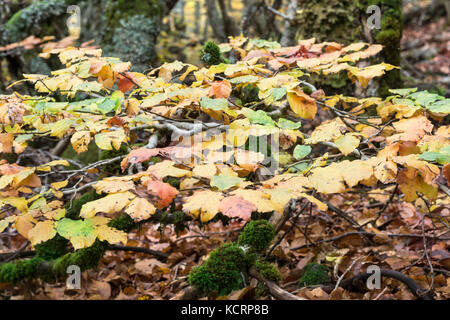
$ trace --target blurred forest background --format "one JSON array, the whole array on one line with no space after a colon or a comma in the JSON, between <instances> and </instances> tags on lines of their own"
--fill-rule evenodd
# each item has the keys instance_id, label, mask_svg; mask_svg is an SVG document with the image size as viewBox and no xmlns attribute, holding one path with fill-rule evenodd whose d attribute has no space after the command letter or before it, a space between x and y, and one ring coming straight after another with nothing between
<instances>
[{"instance_id":1,"label":"blurred forest background","mask_svg":"<svg viewBox=\"0 0 450 320\"><path fill-rule=\"evenodd\" d=\"M295 45L298 39L308 39L314 37L319 41L333 41L345 44L360 41L383 44L384 48L379 60L401 67L401 71L391 71L376 88L369 88L364 95L385 95L388 87L414 86L448 96L450 59L449 2L441 0L275 0L157 0L134 1L114 0L91 0L87 1L59 0L32 1L2 0L0 7L0 92L12 93L5 88L13 81L21 78L23 73L33 73L48 74L57 61L45 58L45 53L54 48L70 45L97 46L102 48L106 54L132 62L136 71L143 71L159 66L164 62L178 60L199 65L202 45L207 41L226 42L229 36L243 35L249 37L278 42L283 46ZM326 80L310 79L331 94L336 92L362 95L362 92L352 92L345 71ZM381 8L381 29L371 29L367 26L367 7L375 4ZM67 21L72 17L67 8L71 5L79 6L80 28L67 28Z\"/></svg>"}]
</instances>

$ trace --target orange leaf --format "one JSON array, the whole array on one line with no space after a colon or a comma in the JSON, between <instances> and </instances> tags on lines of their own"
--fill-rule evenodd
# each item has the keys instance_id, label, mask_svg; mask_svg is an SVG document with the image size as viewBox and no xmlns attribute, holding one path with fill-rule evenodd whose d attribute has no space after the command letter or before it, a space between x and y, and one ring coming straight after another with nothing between
<instances>
[{"instance_id":1,"label":"orange leaf","mask_svg":"<svg viewBox=\"0 0 450 320\"><path fill-rule=\"evenodd\" d=\"M287 99L292 111L298 116L305 119L312 119L315 117L317 110L317 106L315 100L306 94L300 89L298 89L294 92L287 92Z\"/></svg>"},{"instance_id":2,"label":"orange leaf","mask_svg":"<svg viewBox=\"0 0 450 320\"><path fill-rule=\"evenodd\" d=\"M226 198L220 203L219 207L219 211L223 214L230 217L237 217L241 218L246 221L251 220L251 214L253 211L257 211L257 207L252 203L243 199L238 196L231 196Z\"/></svg>"},{"instance_id":3,"label":"orange leaf","mask_svg":"<svg viewBox=\"0 0 450 320\"><path fill-rule=\"evenodd\" d=\"M134 87L134 83L133 82L134 80L132 74L127 72L128 73L124 73L124 75L120 74L118 76L118 89L124 93L130 90Z\"/></svg>"},{"instance_id":4,"label":"orange leaf","mask_svg":"<svg viewBox=\"0 0 450 320\"><path fill-rule=\"evenodd\" d=\"M160 200L157 202L156 206L159 210L160 209L164 208L171 204L173 200L177 195L178 194L178 190L170 185L170 184L157 180L153 180L148 182L147 189L152 195L154 195L158 196Z\"/></svg>"},{"instance_id":5,"label":"orange leaf","mask_svg":"<svg viewBox=\"0 0 450 320\"><path fill-rule=\"evenodd\" d=\"M147 161L150 157L158 155L160 149L158 148L149 149L145 148L141 148L133 150L122 160L121 165L122 172L123 171L127 168L129 164L133 164L142 162Z\"/></svg>"},{"instance_id":6,"label":"orange leaf","mask_svg":"<svg viewBox=\"0 0 450 320\"><path fill-rule=\"evenodd\" d=\"M232 88L231 84L226 80L222 81L219 81L212 83L211 88L210 86L209 96L213 96L216 98L227 98L231 95Z\"/></svg>"}]
</instances>

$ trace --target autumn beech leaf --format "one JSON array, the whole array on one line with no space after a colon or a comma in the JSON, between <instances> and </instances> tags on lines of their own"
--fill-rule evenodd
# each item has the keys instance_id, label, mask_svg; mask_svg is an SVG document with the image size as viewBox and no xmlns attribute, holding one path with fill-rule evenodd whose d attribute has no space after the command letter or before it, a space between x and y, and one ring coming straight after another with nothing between
<instances>
[{"instance_id":1,"label":"autumn beech leaf","mask_svg":"<svg viewBox=\"0 0 450 320\"><path fill-rule=\"evenodd\" d=\"M147 185L147 189L150 194L156 196L158 199L155 206L159 209L162 209L170 205L173 201L173 199L178 195L178 190L167 183L157 180L150 180Z\"/></svg>"},{"instance_id":2,"label":"autumn beech leaf","mask_svg":"<svg viewBox=\"0 0 450 320\"><path fill-rule=\"evenodd\" d=\"M192 171L193 175L197 176L198 177L211 179L216 173L217 171L216 165L212 163L208 164L204 164L196 165Z\"/></svg>"},{"instance_id":3,"label":"autumn beech leaf","mask_svg":"<svg viewBox=\"0 0 450 320\"><path fill-rule=\"evenodd\" d=\"M94 216L99 212L107 213L110 214L114 213L119 212L133 200L136 196L127 190L126 192L122 192L108 195L106 197L86 203L83 205L80 211L80 216L84 218L90 218Z\"/></svg>"},{"instance_id":4,"label":"autumn beech leaf","mask_svg":"<svg viewBox=\"0 0 450 320\"><path fill-rule=\"evenodd\" d=\"M311 170L311 174L309 178L314 187L318 192L327 194L332 193L341 193L345 191L345 186L344 181L340 172L337 165L334 163L329 166L323 168L321 167Z\"/></svg>"},{"instance_id":5,"label":"autumn beech leaf","mask_svg":"<svg viewBox=\"0 0 450 320\"><path fill-rule=\"evenodd\" d=\"M334 142L339 150L345 155L347 155L351 153L359 146L360 140L354 135L348 133L342 136L341 136L335 140L334 141Z\"/></svg>"},{"instance_id":6,"label":"autumn beech leaf","mask_svg":"<svg viewBox=\"0 0 450 320\"><path fill-rule=\"evenodd\" d=\"M11 153L12 151L13 144L14 140L14 135L10 133L0 133L0 153Z\"/></svg>"},{"instance_id":7,"label":"autumn beech leaf","mask_svg":"<svg viewBox=\"0 0 450 320\"><path fill-rule=\"evenodd\" d=\"M229 97L232 90L232 87L229 81L225 80L221 81L217 81L212 83L209 91L209 96L216 98L223 98L227 99Z\"/></svg>"},{"instance_id":8,"label":"autumn beech leaf","mask_svg":"<svg viewBox=\"0 0 450 320\"><path fill-rule=\"evenodd\" d=\"M327 121L315 128L311 134L310 138L304 140L306 144L316 144L320 142L332 141L340 137L345 133L347 129L345 125L341 119L337 118L332 120Z\"/></svg>"},{"instance_id":9,"label":"autumn beech leaf","mask_svg":"<svg viewBox=\"0 0 450 320\"><path fill-rule=\"evenodd\" d=\"M88 146L91 139L90 132L88 131L79 131L74 133L70 140L74 150L79 154L88 150Z\"/></svg>"},{"instance_id":10,"label":"autumn beech leaf","mask_svg":"<svg viewBox=\"0 0 450 320\"><path fill-rule=\"evenodd\" d=\"M156 148L151 149L145 148L138 148L140 149L135 149L130 152L122 161L121 164L121 168L123 172L128 166L128 165L142 162L149 160L152 157L158 155L160 151L160 149Z\"/></svg>"},{"instance_id":11,"label":"autumn beech leaf","mask_svg":"<svg viewBox=\"0 0 450 320\"><path fill-rule=\"evenodd\" d=\"M156 178L160 180L167 176L180 177L188 175L192 174L191 173L190 171L182 169L175 167L175 163L169 160L165 160L163 161L155 164L148 167L147 172L153 174Z\"/></svg>"},{"instance_id":12,"label":"autumn beech leaf","mask_svg":"<svg viewBox=\"0 0 450 320\"><path fill-rule=\"evenodd\" d=\"M143 198L136 197L136 198L132 200L125 210L125 211L133 220L137 222L148 219L149 218L155 213L156 209L149 201Z\"/></svg>"},{"instance_id":13,"label":"autumn beech leaf","mask_svg":"<svg viewBox=\"0 0 450 320\"><path fill-rule=\"evenodd\" d=\"M126 142L127 138L123 129L121 128L116 130L99 133L94 136L96 145L101 149L104 150L114 150L112 149L118 150L123 142Z\"/></svg>"},{"instance_id":14,"label":"autumn beech leaf","mask_svg":"<svg viewBox=\"0 0 450 320\"><path fill-rule=\"evenodd\" d=\"M217 188L218 190L223 191L239 185L240 183L244 181L244 179L232 176L222 175L216 175L218 176L213 176L211 179L210 185Z\"/></svg>"},{"instance_id":15,"label":"autumn beech leaf","mask_svg":"<svg viewBox=\"0 0 450 320\"><path fill-rule=\"evenodd\" d=\"M222 214L231 218L240 218L246 221L250 221L252 212L257 210L256 206L252 203L243 199L238 196L229 196L222 200L219 206L219 210Z\"/></svg>"},{"instance_id":16,"label":"autumn beech leaf","mask_svg":"<svg viewBox=\"0 0 450 320\"><path fill-rule=\"evenodd\" d=\"M445 177L447 181L447 185L450 185L450 164L447 164L443 166L442 171L443 176Z\"/></svg>"},{"instance_id":17,"label":"autumn beech leaf","mask_svg":"<svg viewBox=\"0 0 450 320\"><path fill-rule=\"evenodd\" d=\"M68 166L70 165L68 161L66 160L60 159L62 160L56 160L45 163L37 167L36 166L36 170L43 171L47 171L47 172L51 170L51 167L62 165L63 166Z\"/></svg>"},{"instance_id":18,"label":"autumn beech leaf","mask_svg":"<svg viewBox=\"0 0 450 320\"><path fill-rule=\"evenodd\" d=\"M262 191L258 190L238 189L231 192L231 196L232 195L238 196L249 202L253 203L256 207L258 212L269 212L273 211L277 209L277 205L270 200L270 196Z\"/></svg>"},{"instance_id":19,"label":"autumn beech leaf","mask_svg":"<svg viewBox=\"0 0 450 320\"><path fill-rule=\"evenodd\" d=\"M291 109L295 114L295 115L305 119L312 119L316 116L317 108L316 101L312 98L306 94L300 89L296 89L295 91L287 93L287 98L289 105Z\"/></svg>"},{"instance_id":20,"label":"autumn beech leaf","mask_svg":"<svg viewBox=\"0 0 450 320\"><path fill-rule=\"evenodd\" d=\"M105 193L115 193L127 191L136 189L134 184L133 181L120 179L120 178L111 177L109 178L105 178L99 181L93 186L95 190L96 190L98 194Z\"/></svg>"},{"instance_id":21,"label":"autumn beech leaf","mask_svg":"<svg viewBox=\"0 0 450 320\"><path fill-rule=\"evenodd\" d=\"M89 219L71 220L73 219L63 218L56 223L57 227L56 228L58 234L70 241L75 250L83 248L90 247L95 241L97 237L97 232L93 222Z\"/></svg>"},{"instance_id":22,"label":"autumn beech leaf","mask_svg":"<svg viewBox=\"0 0 450 320\"><path fill-rule=\"evenodd\" d=\"M431 200L435 200L437 196L438 189L437 184L429 184L425 182L423 178L419 174L419 170L410 167L400 170L400 171L397 177L397 181L399 188L405 196L404 200L408 202L415 201L419 196L419 194L423 194L426 197Z\"/></svg>"},{"instance_id":23,"label":"autumn beech leaf","mask_svg":"<svg viewBox=\"0 0 450 320\"><path fill-rule=\"evenodd\" d=\"M433 180L440 174L439 168L435 165L423 160L418 160L416 155L409 155L407 156L401 156L393 157L392 160L397 163L407 167L411 167L417 169L420 173L423 178L425 183L432 184Z\"/></svg>"},{"instance_id":24,"label":"autumn beech leaf","mask_svg":"<svg viewBox=\"0 0 450 320\"><path fill-rule=\"evenodd\" d=\"M361 181L369 179L373 174L373 168L371 164L364 161L359 160L351 161L346 160L336 164L336 169L341 175L348 187L353 187L357 185Z\"/></svg>"},{"instance_id":25,"label":"autumn beech leaf","mask_svg":"<svg viewBox=\"0 0 450 320\"><path fill-rule=\"evenodd\" d=\"M390 143L397 141L411 141L416 142L420 140L426 134L431 132L433 128L433 123L424 116L417 116L407 119L403 119L392 124L395 129L399 133L386 138L387 142Z\"/></svg>"},{"instance_id":26,"label":"autumn beech leaf","mask_svg":"<svg viewBox=\"0 0 450 320\"><path fill-rule=\"evenodd\" d=\"M10 216L5 218L1 220L0 221L0 232L3 232L10 224L11 223L16 219L16 216Z\"/></svg>"},{"instance_id":27,"label":"autumn beech leaf","mask_svg":"<svg viewBox=\"0 0 450 320\"><path fill-rule=\"evenodd\" d=\"M134 87L135 84L134 83L133 74L129 72L125 72L122 76L122 74L118 74L118 81L117 85L119 90L124 93L130 90Z\"/></svg>"},{"instance_id":28,"label":"autumn beech leaf","mask_svg":"<svg viewBox=\"0 0 450 320\"><path fill-rule=\"evenodd\" d=\"M185 202L183 205L183 211L191 215L195 218L200 218L200 222L207 222L213 219L219 211L219 206L224 197L223 197L222 193L209 190L195 192L192 196L185 198Z\"/></svg>"},{"instance_id":29,"label":"autumn beech leaf","mask_svg":"<svg viewBox=\"0 0 450 320\"><path fill-rule=\"evenodd\" d=\"M367 87L369 82L372 78L382 76L384 73L398 67L385 63L381 63L381 64L369 66L361 69L359 69L356 67L348 67L348 74L351 80L356 80L360 83L363 88Z\"/></svg>"},{"instance_id":30,"label":"autumn beech leaf","mask_svg":"<svg viewBox=\"0 0 450 320\"><path fill-rule=\"evenodd\" d=\"M100 241L106 241L111 244L115 244L119 243L126 244L127 242L127 233L118 229L110 227L106 225L101 225L96 227L97 236Z\"/></svg>"},{"instance_id":31,"label":"autumn beech leaf","mask_svg":"<svg viewBox=\"0 0 450 320\"><path fill-rule=\"evenodd\" d=\"M42 242L48 241L49 240L53 238L56 234L56 226L55 222L50 220L45 220L47 221L41 221L36 224L28 233L28 237L30 241L33 246Z\"/></svg>"},{"instance_id":32,"label":"autumn beech leaf","mask_svg":"<svg viewBox=\"0 0 450 320\"><path fill-rule=\"evenodd\" d=\"M62 188L66 187L69 181L67 180L62 181L53 183L51 183L52 188L56 190L58 190Z\"/></svg>"}]
</instances>

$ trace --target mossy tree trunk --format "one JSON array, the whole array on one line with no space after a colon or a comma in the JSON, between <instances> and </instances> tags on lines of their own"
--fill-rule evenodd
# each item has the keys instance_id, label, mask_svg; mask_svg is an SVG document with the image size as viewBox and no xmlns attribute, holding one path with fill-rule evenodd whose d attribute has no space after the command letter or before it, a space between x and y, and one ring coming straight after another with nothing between
<instances>
[{"instance_id":1,"label":"mossy tree trunk","mask_svg":"<svg viewBox=\"0 0 450 320\"><path fill-rule=\"evenodd\" d=\"M334 41L346 44L361 41L376 43L383 45L384 49L379 56L379 62L385 62L396 66L400 66L400 43L402 35L403 24L402 7L402 0L314 0L304 1L298 0L300 12L295 22L297 26L297 31L296 38L301 39L316 38L318 42L325 41ZM401 87L400 71L396 69L387 73L378 83L378 94L383 96L388 94L388 88ZM381 11L381 29L376 29L370 30L367 26L367 20L371 14L366 14L367 8L372 5L376 5L380 7ZM332 83L326 83L338 89L342 89L346 84L338 79L334 79Z\"/></svg>"}]
</instances>

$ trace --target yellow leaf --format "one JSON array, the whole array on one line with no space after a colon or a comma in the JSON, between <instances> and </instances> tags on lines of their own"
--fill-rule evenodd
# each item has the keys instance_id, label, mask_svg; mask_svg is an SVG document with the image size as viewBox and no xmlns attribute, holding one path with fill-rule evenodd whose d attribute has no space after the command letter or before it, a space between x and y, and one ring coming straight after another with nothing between
<instances>
[{"instance_id":1,"label":"yellow leaf","mask_svg":"<svg viewBox=\"0 0 450 320\"><path fill-rule=\"evenodd\" d=\"M422 194L426 197L431 200L435 200L437 196L438 189L436 184L427 184L422 177L418 174L418 170L410 167L400 171L397 177L397 182L399 185L399 189L403 192L405 196L404 200L408 202L415 201L418 197L418 193Z\"/></svg>"},{"instance_id":2,"label":"yellow leaf","mask_svg":"<svg viewBox=\"0 0 450 320\"><path fill-rule=\"evenodd\" d=\"M257 190L238 189L230 193L232 195L236 195L249 202L256 206L258 212L270 212L279 209L279 205L275 204L274 202L270 200L270 196L262 191Z\"/></svg>"},{"instance_id":3,"label":"yellow leaf","mask_svg":"<svg viewBox=\"0 0 450 320\"><path fill-rule=\"evenodd\" d=\"M135 195L128 191L124 192L109 195L100 199L86 203L82 207L80 211L80 216L84 218L90 218L94 216L97 212L110 213L108 214L119 212L126 206L135 198Z\"/></svg>"},{"instance_id":4,"label":"yellow leaf","mask_svg":"<svg viewBox=\"0 0 450 320\"><path fill-rule=\"evenodd\" d=\"M53 238L56 234L55 223L54 221L46 220L47 221L42 221L37 223L28 233L28 237L30 241L33 246L42 242L48 241L49 240Z\"/></svg>"},{"instance_id":5,"label":"yellow leaf","mask_svg":"<svg viewBox=\"0 0 450 320\"><path fill-rule=\"evenodd\" d=\"M209 190L195 192L192 196L186 198L183 207L183 211L190 214L195 218L200 217L201 222L207 222L214 218L219 211L219 207L220 203L223 198L222 193Z\"/></svg>"},{"instance_id":6,"label":"yellow leaf","mask_svg":"<svg viewBox=\"0 0 450 320\"><path fill-rule=\"evenodd\" d=\"M334 142L340 151L345 155L347 155L353 152L359 145L360 140L355 136L352 134L348 133L342 136L341 136L335 140L334 141Z\"/></svg>"},{"instance_id":7,"label":"yellow leaf","mask_svg":"<svg viewBox=\"0 0 450 320\"><path fill-rule=\"evenodd\" d=\"M174 166L174 162L169 160L165 160L163 161L155 164L148 167L147 172L153 174L156 178L160 180L167 176L180 177L191 174L189 170L180 169Z\"/></svg>"},{"instance_id":8,"label":"yellow leaf","mask_svg":"<svg viewBox=\"0 0 450 320\"><path fill-rule=\"evenodd\" d=\"M84 152L88 150L88 146L91 139L89 131L77 131L71 138L71 143L73 147L73 148L78 154Z\"/></svg>"},{"instance_id":9,"label":"yellow leaf","mask_svg":"<svg viewBox=\"0 0 450 320\"><path fill-rule=\"evenodd\" d=\"M127 233L118 229L110 227L106 225L101 225L96 227L98 239L102 241L106 241L111 244L115 244L120 243L126 244L127 242Z\"/></svg>"},{"instance_id":10,"label":"yellow leaf","mask_svg":"<svg viewBox=\"0 0 450 320\"><path fill-rule=\"evenodd\" d=\"M51 184L52 188L56 190L58 190L65 187L66 185L67 187L68 181L69 180L65 180L63 181L52 183Z\"/></svg>"},{"instance_id":11,"label":"yellow leaf","mask_svg":"<svg viewBox=\"0 0 450 320\"><path fill-rule=\"evenodd\" d=\"M98 194L102 193L114 193L132 190L136 189L135 188L133 181L129 180L124 180L119 178L113 177L109 177L111 178L105 178L99 181L93 186L95 190L96 190Z\"/></svg>"},{"instance_id":12,"label":"yellow leaf","mask_svg":"<svg viewBox=\"0 0 450 320\"><path fill-rule=\"evenodd\" d=\"M297 89L296 91L287 93L287 99L291 109L297 116L307 119L312 119L315 117L317 110L317 106L315 100L304 93L301 89Z\"/></svg>"},{"instance_id":13,"label":"yellow leaf","mask_svg":"<svg viewBox=\"0 0 450 320\"><path fill-rule=\"evenodd\" d=\"M345 191L344 181L337 165L335 163L323 168L321 167L311 170L311 174L309 178L314 187L318 192L327 194L332 193L341 193Z\"/></svg>"},{"instance_id":14,"label":"yellow leaf","mask_svg":"<svg viewBox=\"0 0 450 320\"><path fill-rule=\"evenodd\" d=\"M127 207L125 211L133 220L137 222L148 219L152 215L154 214L156 209L153 205L152 203L151 203L145 199L136 197Z\"/></svg>"},{"instance_id":15,"label":"yellow leaf","mask_svg":"<svg viewBox=\"0 0 450 320\"><path fill-rule=\"evenodd\" d=\"M112 131L111 131L99 133L95 135L95 142L100 149L105 150L113 150L113 148L117 150L119 150L120 147L122 142L126 142L127 138L123 129L122 128Z\"/></svg>"},{"instance_id":16,"label":"yellow leaf","mask_svg":"<svg viewBox=\"0 0 450 320\"><path fill-rule=\"evenodd\" d=\"M309 138L305 140L305 144L315 144L321 142L334 140L340 137L347 129L344 123L338 118L326 122L316 127Z\"/></svg>"},{"instance_id":17,"label":"yellow leaf","mask_svg":"<svg viewBox=\"0 0 450 320\"><path fill-rule=\"evenodd\" d=\"M210 178L216 174L217 170L216 166L215 165L211 163L212 164L202 164L195 166L192 172L196 176L210 179Z\"/></svg>"}]
</instances>

